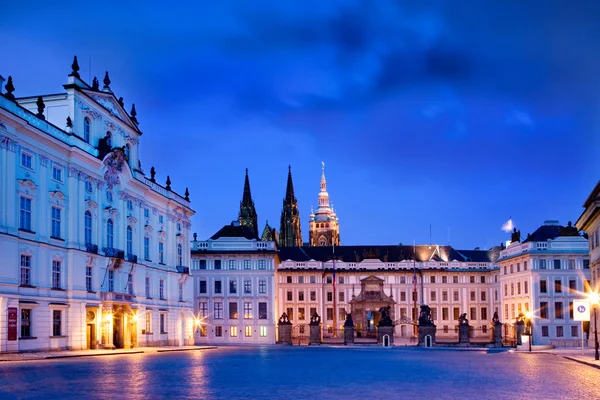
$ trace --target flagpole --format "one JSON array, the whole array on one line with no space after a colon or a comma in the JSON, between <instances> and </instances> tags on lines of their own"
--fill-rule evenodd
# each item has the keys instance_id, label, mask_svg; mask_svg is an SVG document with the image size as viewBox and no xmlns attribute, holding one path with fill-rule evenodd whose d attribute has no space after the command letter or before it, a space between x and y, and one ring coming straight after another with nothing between
<instances>
[{"instance_id":1,"label":"flagpole","mask_svg":"<svg viewBox=\"0 0 600 400\"><path fill-rule=\"evenodd\" d=\"M416 323L417 311L417 286L416 263L416 242L417 241L413 240L413 315L414 331L414 335L418 337L418 328Z\"/></svg>"},{"instance_id":2,"label":"flagpole","mask_svg":"<svg viewBox=\"0 0 600 400\"><path fill-rule=\"evenodd\" d=\"M333 332L333 337L337 337L337 304L336 299L337 295L336 290L336 283L335 258L335 243L332 242L333 262L333 271L332 275L333 291L333 323L334 327Z\"/></svg>"}]
</instances>

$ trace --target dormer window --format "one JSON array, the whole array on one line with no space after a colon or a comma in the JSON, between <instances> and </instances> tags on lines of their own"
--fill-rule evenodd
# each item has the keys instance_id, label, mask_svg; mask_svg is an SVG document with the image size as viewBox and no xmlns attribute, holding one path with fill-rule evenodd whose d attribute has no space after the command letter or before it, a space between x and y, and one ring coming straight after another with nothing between
<instances>
[{"instance_id":1,"label":"dormer window","mask_svg":"<svg viewBox=\"0 0 600 400\"><path fill-rule=\"evenodd\" d=\"M90 141L90 136L91 126L90 119L87 117L84 118L83 133L83 140L89 143Z\"/></svg>"}]
</instances>

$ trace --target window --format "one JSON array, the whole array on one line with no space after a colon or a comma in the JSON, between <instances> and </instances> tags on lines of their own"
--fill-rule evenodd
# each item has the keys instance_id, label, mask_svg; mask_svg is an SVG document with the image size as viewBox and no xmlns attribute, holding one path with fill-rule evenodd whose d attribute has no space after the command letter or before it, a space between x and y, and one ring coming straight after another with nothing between
<instances>
[{"instance_id":1,"label":"window","mask_svg":"<svg viewBox=\"0 0 600 400\"><path fill-rule=\"evenodd\" d=\"M150 277L145 277L145 296L148 298L152 297L151 296L151 286Z\"/></svg>"},{"instance_id":2,"label":"window","mask_svg":"<svg viewBox=\"0 0 600 400\"><path fill-rule=\"evenodd\" d=\"M134 294L133 287L133 278L132 274L128 274L128 276L127 289L129 294Z\"/></svg>"},{"instance_id":3,"label":"window","mask_svg":"<svg viewBox=\"0 0 600 400\"><path fill-rule=\"evenodd\" d=\"M236 260L229 260L229 269L231 270L235 270L237 269L237 265Z\"/></svg>"},{"instance_id":4,"label":"window","mask_svg":"<svg viewBox=\"0 0 600 400\"><path fill-rule=\"evenodd\" d=\"M447 283L447 276L442 276L442 283Z\"/></svg>"},{"instance_id":5,"label":"window","mask_svg":"<svg viewBox=\"0 0 600 400\"><path fill-rule=\"evenodd\" d=\"M222 337L222 326L215 326L215 336L218 337Z\"/></svg>"},{"instance_id":6,"label":"window","mask_svg":"<svg viewBox=\"0 0 600 400\"><path fill-rule=\"evenodd\" d=\"M246 270L250 270L251 268L251 260L244 260L243 265L244 265L244 269Z\"/></svg>"},{"instance_id":7,"label":"window","mask_svg":"<svg viewBox=\"0 0 600 400\"><path fill-rule=\"evenodd\" d=\"M571 326L571 337L578 337L578 332L579 330L577 326Z\"/></svg>"},{"instance_id":8,"label":"window","mask_svg":"<svg viewBox=\"0 0 600 400\"><path fill-rule=\"evenodd\" d=\"M546 302L540 302L540 318L545 319L549 318L548 317L548 303Z\"/></svg>"},{"instance_id":9,"label":"window","mask_svg":"<svg viewBox=\"0 0 600 400\"><path fill-rule=\"evenodd\" d=\"M260 329L260 337L266 337L267 335L267 327L263 326L261 326Z\"/></svg>"},{"instance_id":10,"label":"window","mask_svg":"<svg viewBox=\"0 0 600 400\"><path fill-rule=\"evenodd\" d=\"M214 293L217 294L221 294L222 292L222 282L219 280L218 280L214 282Z\"/></svg>"},{"instance_id":11,"label":"window","mask_svg":"<svg viewBox=\"0 0 600 400\"><path fill-rule=\"evenodd\" d=\"M162 313L160 315L160 332L161 334L165 334L167 333L166 329L167 325L166 320L167 317L166 314Z\"/></svg>"},{"instance_id":12,"label":"window","mask_svg":"<svg viewBox=\"0 0 600 400\"><path fill-rule=\"evenodd\" d=\"M244 302L244 319L251 319L253 318L252 311L252 302Z\"/></svg>"},{"instance_id":13,"label":"window","mask_svg":"<svg viewBox=\"0 0 600 400\"><path fill-rule=\"evenodd\" d=\"M266 280L260 280L259 283L259 294L266 294Z\"/></svg>"},{"instance_id":14,"label":"window","mask_svg":"<svg viewBox=\"0 0 600 400\"><path fill-rule=\"evenodd\" d=\"M556 329L556 336L559 337L563 337L564 333L563 332L563 326L557 326Z\"/></svg>"},{"instance_id":15,"label":"window","mask_svg":"<svg viewBox=\"0 0 600 400\"><path fill-rule=\"evenodd\" d=\"M86 180L85 184L85 188L86 192L91 194L93 191L93 185L91 181L90 180Z\"/></svg>"},{"instance_id":16,"label":"window","mask_svg":"<svg viewBox=\"0 0 600 400\"><path fill-rule=\"evenodd\" d=\"M327 301L329 302L333 301L333 293L331 292L327 292Z\"/></svg>"},{"instance_id":17,"label":"window","mask_svg":"<svg viewBox=\"0 0 600 400\"><path fill-rule=\"evenodd\" d=\"M207 292L207 281L205 280L200 280L199 283L199 293L202 294L206 294Z\"/></svg>"},{"instance_id":18,"label":"window","mask_svg":"<svg viewBox=\"0 0 600 400\"><path fill-rule=\"evenodd\" d=\"M549 335L549 327L547 326L542 326L541 328L543 338L544 337L548 337Z\"/></svg>"},{"instance_id":19,"label":"window","mask_svg":"<svg viewBox=\"0 0 600 400\"><path fill-rule=\"evenodd\" d=\"M180 282L178 288L178 295L179 301L183 301L183 283Z\"/></svg>"},{"instance_id":20,"label":"window","mask_svg":"<svg viewBox=\"0 0 600 400\"><path fill-rule=\"evenodd\" d=\"M56 207L52 207L51 214L51 236L55 238L60 238L61 236L61 209Z\"/></svg>"},{"instance_id":21,"label":"window","mask_svg":"<svg viewBox=\"0 0 600 400\"><path fill-rule=\"evenodd\" d=\"M159 218L157 219L159 219L159 223L162 224L164 223L164 216L161 214L159 214Z\"/></svg>"},{"instance_id":22,"label":"window","mask_svg":"<svg viewBox=\"0 0 600 400\"><path fill-rule=\"evenodd\" d=\"M106 240L106 244L107 248L113 248L114 246L114 224L111 218L107 222L107 228L106 235L107 233Z\"/></svg>"},{"instance_id":23,"label":"window","mask_svg":"<svg viewBox=\"0 0 600 400\"><path fill-rule=\"evenodd\" d=\"M576 291L576 281L574 280L569 280L569 290L572 292Z\"/></svg>"},{"instance_id":24,"label":"window","mask_svg":"<svg viewBox=\"0 0 600 400\"><path fill-rule=\"evenodd\" d=\"M435 283L435 276L431 276L430 279L430 283Z\"/></svg>"},{"instance_id":25,"label":"window","mask_svg":"<svg viewBox=\"0 0 600 400\"><path fill-rule=\"evenodd\" d=\"M265 302L259 302L258 304L259 308L258 315L258 319L267 319L267 303Z\"/></svg>"},{"instance_id":26,"label":"window","mask_svg":"<svg viewBox=\"0 0 600 400\"><path fill-rule=\"evenodd\" d=\"M470 319L473 320L477 320L477 311L476 307L471 307L470 310Z\"/></svg>"},{"instance_id":27,"label":"window","mask_svg":"<svg viewBox=\"0 0 600 400\"><path fill-rule=\"evenodd\" d=\"M400 278L400 282L401 284L405 284L406 282L406 278L405 276L401 276Z\"/></svg>"},{"instance_id":28,"label":"window","mask_svg":"<svg viewBox=\"0 0 600 400\"><path fill-rule=\"evenodd\" d=\"M215 319L223 319L223 303L221 302L215 302L214 305L214 311L213 315Z\"/></svg>"},{"instance_id":29,"label":"window","mask_svg":"<svg viewBox=\"0 0 600 400\"><path fill-rule=\"evenodd\" d=\"M589 259L584 259L583 262L583 268L585 269L589 269L589 263L590 263Z\"/></svg>"},{"instance_id":30,"label":"window","mask_svg":"<svg viewBox=\"0 0 600 400\"><path fill-rule=\"evenodd\" d=\"M144 216L144 218L149 218L149 210L148 208L144 208L143 210Z\"/></svg>"},{"instance_id":31,"label":"window","mask_svg":"<svg viewBox=\"0 0 600 400\"><path fill-rule=\"evenodd\" d=\"M470 276L469 279L470 283L474 284L475 282L475 276Z\"/></svg>"},{"instance_id":32,"label":"window","mask_svg":"<svg viewBox=\"0 0 600 400\"><path fill-rule=\"evenodd\" d=\"M575 260L569 259L568 262L568 269L575 269Z\"/></svg>"},{"instance_id":33,"label":"window","mask_svg":"<svg viewBox=\"0 0 600 400\"><path fill-rule=\"evenodd\" d=\"M334 311L333 308L327 308L326 313L327 320L333 320Z\"/></svg>"},{"instance_id":34,"label":"window","mask_svg":"<svg viewBox=\"0 0 600 400\"><path fill-rule=\"evenodd\" d=\"M164 286L164 279L160 279L159 284L159 299L163 300L165 299Z\"/></svg>"},{"instance_id":35,"label":"window","mask_svg":"<svg viewBox=\"0 0 600 400\"><path fill-rule=\"evenodd\" d=\"M53 165L52 173L53 175L53 179L59 182L63 182L63 169L59 167Z\"/></svg>"},{"instance_id":36,"label":"window","mask_svg":"<svg viewBox=\"0 0 600 400\"><path fill-rule=\"evenodd\" d=\"M329 275L326 279L326 283L328 284L332 284L332 277L330 276Z\"/></svg>"},{"instance_id":37,"label":"window","mask_svg":"<svg viewBox=\"0 0 600 400\"><path fill-rule=\"evenodd\" d=\"M86 289L88 292L92 292L92 268L91 266L86 266Z\"/></svg>"},{"instance_id":38,"label":"window","mask_svg":"<svg viewBox=\"0 0 600 400\"><path fill-rule=\"evenodd\" d=\"M238 335L237 327L235 326L231 326L230 329L230 337L237 337Z\"/></svg>"},{"instance_id":39,"label":"window","mask_svg":"<svg viewBox=\"0 0 600 400\"><path fill-rule=\"evenodd\" d=\"M460 315L460 312L458 307L454 307L453 310L453 318L454 320L458 320Z\"/></svg>"},{"instance_id":40,"label":"window","mask_svg":"<svg viewBox=\"0 0 600 400\"><path fill-rule=\"evenodd\" d=\"M26 255L21 255L20 268L20 275L21 277L20 284L26 286L30 286L31 284L31 257Z\"/></svg>"},{"instance_id":41,"label":"window","mask_svg":"<svg viewBox=\"0 0 600 400\"><path fill-rule=\"evenodd\" d=\"M199 317L202 318L206 318L208 315L208 303L206 302L200 302L199 305Z\"/></svg>"},{"instance_id":42,"label":"window","mask_svg":"<svg viewBox=\"0 0 600 400\"><path fill-rule=\"evenodd\" d=\"M345 280L344 281L344 276L339 276L338 279L338 283L343 284L344 284Z\"/></svg>"},{"instance_id":43,"label":"window","mask_svg":"<svg viewBox=\"0 0 600 400\"><path fill-rule=\"evenodd\" d=\"M106 200L110 203L114 202L113 201L113 194L111 190L107 190L106 195Z\"/></svg>"},{"instance_id":44,"label":"window","mask_svg":"<svg viewBox=\"0 0 600 400\"><path fill-rule=\"evenodd\" d=\"M114 272L113 270L109 270L108 275L108 291L110 292L114 292Z\"/></svg>"},{"instance_id":45,"label":"window","mask_svg":"<svg viewBox=\"0 0 600 400\"><path fill-rule=\"evenodd\" d=\"M523 270L526 271L527 269L528 262L526 261L524 261L523 266Z\"/></svg>"},{"instance_id":46,"label":"window","mask_svg":"<svg viewBox=\"0 0 600 400\"><path fill-rule=\"evenodd\" d=\"M541 280L540 283L540 293L547 293L547 282L545 280Z\"/></svg>"},{"instance_id":47,"label":"window","mask_svg":"<svg viewBox=\"0 0 600 400\"><path fill-rule=\"evenodd\" d=\"M514 283L511 283L510 286L510 295L513 296L514 296Z\"/></svg>"},{"instance_id":48,"label":"window","mask_svg":"<svg viewBox=\"0 0 600 400\"><path fill-rule=\"evenodd\" d=\"M458 276L453 276L453 283L458 283L459 279L458 280Z\"/></svg>"},{"instance_id":49,"label":"window","mask_svg":"<svg viewBox=\"0 0 600 400\"><path fill-rule=\"evenodd\" d=\"M251 281L249 280L244 280L244 294L250 294L252 293L251 286Z\"/></svg>"},{"instance_id":50,"label":"window","mask_svg":"<svg viewBox=\"0 0 600 400\"><path fill-rule=\"evenodd\" d=\"M229 319L238 319L238 303L236 302L230 302L229 305Z\"/></svg>"},{"instance_id":51,"label":"window","mask_svg":"<svg viewBox=\"0 0 600 400\"><path fill-rule=\"evenodd\" d=\"M183 266L183 255L182 244L179 243L177 246L178 266Z\"/></svg>"},{"instance_id":52,"label":"window","mask_svg":"<svg viewBox=\"0 0 600 400\"><path fill-rule=\"evenodd\" d=\"M340 302L344 302L345 300L345 293L343 292L339 292L339 300Z\"/></svg>"},{"instance_id":53,"label":"window","mask_svg":"<svg viewBox=\"0 0 600 400\"><path fill-rule=\"evenodd\" d=\"M447 307L443 307L442 310L442 319L444 320L448 320L449 318L449 311Z\"/></svg>"},{"instance_id":54,"label":"window","mask_svg":"<svg viewBox=\"0 0 600 400\"><path fill-rule=\"evenodd\" d=\"M304 282L304 276L298 276L298 283L303 284Z\"/></svg>"},{"instance_id":55,"label":"window","mask_svg":"<svg viewBox=\"0 0 600 400\"><path fill-rule=\"evenodd\" d=\"M132 255L133 253L133 232L131 226L128 226L126 232L126 251L128 255Z\"/></svg>"},{"instance_id":56,"label":"window","mask_svg":"<svg viewBox=\"0 0 600 400\"><path fill-rule=\"evenodd\" d=\"M561 302L555 302L555 318L558 319L563 319L563 303Z\"/></svg>"},{"instance_id":57,"label":"window","mask_svg":"<svg viewBox=\"0 0 600 400\"><path fill-rule=\"evenodd\" d=\"M517 294L520 295L521 293L521 283L519 282L517 282Z\"/></svg>"},{"instance_id":58,"label":"window","mask_svg":"<svg viewBox=\"0 0 600 400\"><path fill-rule=\"evenodd\" d=\"M437 301L436 291L434 290L430 292L430 300L433 302Z\"/></svg>"},{"instance_id":59,"label":"window","mask_svg":"<svg viewBox=\"0 0 600 400\"><path fill-rule=\"evenodd\" d=\"M458 291L454 291L453 294L453 300L455 301L459 301L459 293Z\"/></svg>"},{"instance_id":60,"label":"window","mask_svg":"<svg viewBox=\"0 0 600 400\"><path fill-rule=\"evenodd\" d=\"M164 243L161 241L159 241L158 246L158 256L159 262L160 264L164 264Z\"/></svg>"},{"instance_id":61,"label":"window","mask_svg":"<svg viewBox=\"0 0 600 400\"><path fill-rule=\"evenodd\" d=\"M486 293L485 291L481 291L481 295L480 295L482 303L483 302L487 301L486 298Z\"/></svg>"},{"instance_id":62,"label":"window","mask_svg":"<svg viewBox=\"0 0 600 400\"><path fill-rule=\"evenodd\" d=\"M561 293L562 291L561 280L555 280L555 293Z\"/></svg>"},{"instance_id":63,"label":"window","mask_svg":"<svg viewBox=\"0 0 600 400\"><path fill-rule=\"evenodd\" d=\"M316 277L314 276L310 276L310 283L312 284L316 283Z\"/></svg>"},{"instance_id":64,"label":"window","mask_svg":"<svg viewBox=\"0 0 600 400\"><path fill-rule=\"evenodd\" d=\"M287 301L293 301L293 292L291 291L287 291Z\"/></svg>"},{"instance_id":65,"label":"window","mask_svg":"<svg viewBox=\"0 0 600 400\"><path fill-rule=\"evenodd\" d=\"M574 319L574 318L573 302L569 301L569 317L570 319Z\"/></svg>"},{"instance_id":66,"label":"window","mask_svg":"<svg viewBox=\"0 0 600 400\"><path fill-rule=\"evenodd\" d=\"M472 302L476 301L476 293L475 291L471 291L470 294L470 301L474 301Z\"/></svg>"},{"instance_id":67,"label":"window","mask_svg":"<svg viewBox=\"0 0 600 400\"><path fill-rule=\"evenodd\" d=\"M345 321L346 317L346 312L345 308L339 308L338 313L338 320L341 321Z\"/></svg>"},{"instance_id":68,"label":"window","mask_svg":"<svg viewBox=\"0 0 600 400\"><path fill-rule=\"evenodd\" d=\"M432 320L437 320L437 307L432 307L431 310L431 316Z\"/></svg>"},{"instance_id":69,"label":"window","mask_svg":"<svg viewBox=\"0 0 600 400\"><path fill-rule=\"evenodd\" d=\"M555 259L554 262L554 269L561 269L561 260L559 259Z\"/></svg>"},{"instance_id":70,"label":"window","mask_svg":"<svg viewBox=\"0 0 600 400\"><path fill-rule=\"evenodd\" d=\"M298 301L302 301L306 300L304 298L304 291L302 290L301 289L298 293Z\"/></svg>"},{"instance_id":71,"label":"window","mask_svg":"<svg viewBox=\"0 0 600 400\"><path fill-rule=\"evenodd\" d=\"M221 260L215 260L214 263L214 269L216 270L220 270L221 268Z\"/></svg>"},{"instance_id":72,"label":"window","mask_svg":"<svg viewBox=\"0 0 600 400\"><path fill-rule=\"evenodd\" d=\"M32 336L32 330L31 319L32 310L30 309L21 309L21 337L23 338L27 338Z\"/></svg>"},{"instance_id":73,"label":"window","mask_svg":"<svg viewBox=\"0 0 600 400\"><path fill-rule=\"evenodd\" d=\"M61 336L62 315L62 311L60 310L53 310L53 336Z\"/></svg>"},{"instance_id":74,"label":"window","mask_svg":"<svg viewBox=\"0 0 600 400\"><path fill-rule=\"evenodd\" d=\"M60 288L61 286L61 262L59 261L53 260L52 265L52 288Z\"/></svg>"},{"instance_id":75,"label":"window","mask_svg":"<svg viewBox=\"0 0 600 400\"><path fill-rule=\"evenodd\" d=\"M252 335L252 327L250 326L246 326L245 329L245 336L247 337L251 337Z\"/></svg>"},{"instance_id":76,"label":"window","mask_svg":"<svg viewBox=\"0 0 600 400\"><path fill-rule=\"evenodd\" d=\"M546 261L545 259L541 259L537 261L539 262L538 263L539 269L546 269Z\"/></svg>"},{"instance_id":77,"label":"window","mask_svg":"<svg viewBox=\"0 0 600 400\"><path fill-rule=\"evenodd\" d=\"M481 310L481 320L485 321L485 319L486 321L488 317L487 314L487 309L486 307L482 307Z\"/></svg>"},{"instance_id":78,"label":"window","mask_svg":"<svg viewBox=\"0 0 600 400\"><path fill-rule=\"evenodd\" d=\"M290 275L286 276L286 283L292 283L292 276L288 276Z\"/></svg>"},{"instance_id":79,"label":"window","mask_svg":"<svg viewBox=\"0 0 600 400\"><path fill-rule=\"evenodd\" d=\"M523 286L523 288L524 294L528 294L528 281L524 281Z\"/></svg>"},{"instance_id":80,"label":"window","mask_svg":"<svg viewBox=\"0 0 600 400\"><path fill-rule=\"evenodd\" d=\"M292 307L288 307L286 310L287 312L288 317L291 321L293 318L293 309Z\"/></svg>"},{"instance_id":81,"label":"window","mask_svg":"<svg viewBox=\"0 0 600 400\"><path fill-rule=\"evenodd\" d=\"M229 282L229 293L232 294L237 294L237 282L236 280L232 280L230 281Z\"/></svg>"},{"instance_id":82,"label":"window","mask_svg":"<svg viewBox=\"0 0 600 400\"><path fill-rule=\"evenodd\" d=\"M33 156L30 154L23 151L21 153L21 166L28 169L33 169Z\"/></svg>"},{"instance_id":83,"label":"window","mask_svg":"<svg viewBox=\"0 0 600 400\"><path fill-rule=\"evenodd\" d=\"M266 268L266 260L258 260L258 269L261 270L265 270Z\"/></svg>"},{"instance_id":84,"label":"window","mask_svg":"<svg viewBox=\"0 0 600 400\"><path fill-rule=\"evenodd\" d=\"M199 267L199 269L203 270L207 269L207 261L205 260L200 260Z\"/></svg>"},{"instance_id":85,"label":"window","mask_svg":"<svg viewBox=\"0 0 600 400\"><path fill-rule=\"evenodd\" d=\"M20 197L20 223L19 227L24 230L31 231L31 199L24 197Z\"/></svg>"},{"instance_id":86,"label":"window","mask_svg":"<svg viewBox=\"0 0 600 400\"><path fill-rule=\"evenodd\" d=\"M406 293L405 291L401 291L400 294L400 301L405 302L406 300Z\"/></svg>"},{"instance_id":87,"label":"window","mask_svg":"<svg viewBox=\"0 0 600 400\"><path fill-rule=\"evenodd\" d=\"M88 143L90 142L90 121L88 117L86 117L84 118L83 129L83 140Z\"/></svg>"},{"instance_id":88,"label":"window","mask_svg":"<svg viewBox=\"0 0 600 400\"><path fill-rule=\"evenodd\" d=\"M148 261L150 261L150 256L149 258L150 250L150 238L148 237L144 237L144 259Z\"/></svg>"},{"instance_id":89,"label":"window","mask_svg":"<svg viewBox=\"0 0 600 400\"><path fill-rule=\"evenodd\" d=\"M310 301L316 301L316 291L310 291Z\"/></svg>"},{"instance_id":90,"label":"window","mask_svg":"<svg viewBox=\"0 0 600 400\"><path fill-rule=\"evenodd\" d=\"M84 215L84 240L86 245L91 244L92 244L92 215L90 211L86 211Z\"/></svg>"}]
</instances>

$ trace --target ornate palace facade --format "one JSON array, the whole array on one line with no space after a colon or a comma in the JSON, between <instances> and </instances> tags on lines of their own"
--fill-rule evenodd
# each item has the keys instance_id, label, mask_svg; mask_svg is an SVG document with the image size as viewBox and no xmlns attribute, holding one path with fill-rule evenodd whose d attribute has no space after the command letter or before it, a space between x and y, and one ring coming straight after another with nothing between
<instances>
[{"instance_id":1,"label":"ornate palace facade","mask_svg":"<svg viewBox=\"0 0 600 400\"><path fill-rule=\"evenodd\" d=\"M53 349L122 348L144 345L181 345L193 343L192 284L189 274L190 248L189 244L190 218L193 214L187 191L185 197L174 193L168 176L164 186L156 182L153 167L149 178L141 169L139 150L141 135L133 104L130 112L125 111L123 99L113 94L107 72L101 89L96 77L91 86L80 79L76 57L64 93L15 99L12 79L0 80L6 91L0 98L0 252L0 352Z\"/></svg>"}]
</instances>

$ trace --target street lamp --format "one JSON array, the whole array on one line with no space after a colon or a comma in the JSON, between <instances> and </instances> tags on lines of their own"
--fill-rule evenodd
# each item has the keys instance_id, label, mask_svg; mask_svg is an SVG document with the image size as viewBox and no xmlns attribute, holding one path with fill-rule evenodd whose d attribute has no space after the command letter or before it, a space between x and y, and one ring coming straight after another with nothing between
<instances>
[{"instance_id":1,"label":"street lamp","mask_svg":"<svg viewBox=\"0 0 600 400\"><path fill-rule=\"evenodd\" d=\"M528 332L529 338L528 343L529 341L529 352L533 351L532 350L532 324L533 314L531 311L527 311L525 315L526 320L526 324Z\"/></svg>"},{"instance_id":2,"label":"street lamp","mask_svg":"<svg viewBox=\"0 0 600 400\"><path fill-rule=\"evenodd\" d=\"M599 360L600 358L599 351L599 347L597 327L597 320L596 311L599 301L599 297L598 293L594 292L591 292L588 296L590 303L592 306L594 313L593 312L594 321L594 325L595 347L595 360Z\"/></svg>"}]
</instances>

